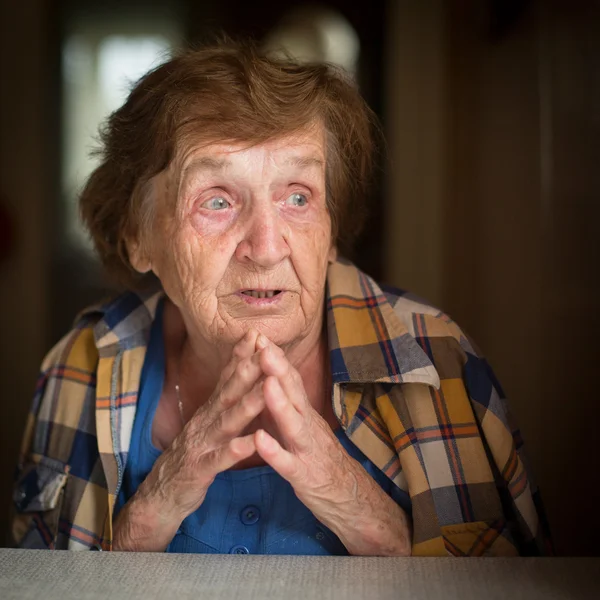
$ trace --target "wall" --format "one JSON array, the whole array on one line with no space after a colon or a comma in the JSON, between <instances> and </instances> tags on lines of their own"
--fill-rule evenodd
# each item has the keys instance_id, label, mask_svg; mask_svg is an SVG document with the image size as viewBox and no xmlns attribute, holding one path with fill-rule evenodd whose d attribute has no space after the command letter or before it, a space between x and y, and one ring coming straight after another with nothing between
<instances>
[{"instance_id":1,"label":"wall","mask_svg":"<svg viewBox=\"0 0 600 600\"><path fill-rule=\"evenodd\" d=\"M557 544L568 551L599 555L597 540L600 535L600 453L595 437L595 425L600 412L596 398L597 342L600 331L600 320L597 315L600 304L600 288L597 283L600 233L600 177L598 161L600 148L600 3L583 1L566 3L555 0L540 5L540 19L541 173L543 240L543 271L542 334L541 338L543 381L544 472L548 490L547 504L556 526Z\"/></svg>"},{"instance_id":2,"label":"wall","mask_svg":"<svg viewBox=\"0 0 600 600\"><path fill-rule=\"evenodd\" d=\"M446 115L445 110L447 89L445 57L446 31L445 13L441 2L427 0L423 2L392 2L388 4L390 29L387 36L386 70L386 103L385 118L388 154L386 196L385 266L386 278L404 288L420 294L434 304L442 304L443 231L442 212L446 197L446 167L444 160L446 149Z\"/></svg>"},{"instance_id":3,"label":"wall","mask_svg":"<svg viewBox=\"0 0 600 600\"><path fill-rule=\"evenodd\" d=\"M0 72L2 76L3 92L0 97L0 200L8 209L15 223L15 244L8 259L0 261L0 532L6 532L9 494L25 419L30 405L39 364L46 350L46 329L48 236L48 200L51 196L52 182L51 168L48 162L48 135L52 125L48 120L50 104L49 99L48 23L44 0L32 0L28 2L0 3Z\"/></svg>"}]
</instances>

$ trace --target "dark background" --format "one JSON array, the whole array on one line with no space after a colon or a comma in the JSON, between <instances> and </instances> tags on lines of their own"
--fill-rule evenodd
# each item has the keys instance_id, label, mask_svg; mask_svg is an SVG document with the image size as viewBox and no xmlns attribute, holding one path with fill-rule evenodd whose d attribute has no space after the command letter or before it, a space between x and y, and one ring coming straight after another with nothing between
<instances>
[{"instance_id":1,"label":"dark background","mask_svg":"<svg viewBox=\"0 0 600 600\"><path fill-rule=\"evenodd\" d=\"M474 0L331 0L313 3L315 11L329 9L345 19L361 41L356 77L362 93L381 120L387 139L387 155L369 198L373 213L353 257L361 267L379 279L416 292L448 311L480 344L503 383L526 440L533 470L544 496L558 552L567 555L597 555L600 536L600 461L594 433L600 412L596 398L598 311L598 246L600 126L600 1ZM73 219L61 178L65 160L66 128L74 117L65 102L63 50L68 39L85 23L141 31L148 19L168 19L177 24L183 44L195 44L219 31L263 39L304 2L210 0L77 2L43 0L1 1L0 25L0 529L6 529L11 479L40 361L45 353L68 329L76 312L110 290L95 262L69 232Z\"/></svg>"}]
</instances>

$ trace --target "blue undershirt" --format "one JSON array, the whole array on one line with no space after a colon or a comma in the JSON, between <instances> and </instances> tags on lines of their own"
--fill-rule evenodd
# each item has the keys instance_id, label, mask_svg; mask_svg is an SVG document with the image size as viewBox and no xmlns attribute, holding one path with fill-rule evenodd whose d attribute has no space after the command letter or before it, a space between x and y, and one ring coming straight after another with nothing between
<instances>
[{"instance_id":1,"label":"blue undershirt","mask_svg":"<svg viewBox=\"0 0 600 600\"><path fill-rule=\"evenodd\" d=\"M334 533L318 521L310 511L298 499L289 483L267 465L243 470L228 470L217 475L199 509L184 519L166 552L207 553L312 555L347 555L346 549ZM118 495L115 513L130 499L151 470L161 451L154 446L151 438L152 424L163 386L165 366L164 347L162 330L163 304L161 300L153 325L141 377L139 395L130 448L121 488ZM409 495L398 488L348 439L342 428L337 428L335 435L349 455L358 461L375 481L409 514L411 506Z\"/></svg>"}]
</instances>

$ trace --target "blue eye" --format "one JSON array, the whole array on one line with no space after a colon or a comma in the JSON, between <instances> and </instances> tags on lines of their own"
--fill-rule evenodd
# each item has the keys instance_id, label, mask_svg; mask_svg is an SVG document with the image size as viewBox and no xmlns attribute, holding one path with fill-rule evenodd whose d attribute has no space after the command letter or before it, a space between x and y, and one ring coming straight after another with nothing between
<instances>
[{"instance_id":1,"label":"blue eye","mask_svg":"<svg viewBox=\"0 0 600 600\"><path fill-rule=\"evenodd\" d=\"M305 206L309 202L306 196L302 194L298 193L294 193L286 199L285 204L301 207Z\"/></svg>"},{"instance_id":2,"label":"blue eye","mask_svg":"<svg viewBox=\"0 0 600 600\"><path fill-rule=\"evenodd\" d=\"M231 206L231 205L228 201L221 197L214 197L202 204L202 207L211 210L222 210L227 208Z\"/></svg>"}]
</instances>

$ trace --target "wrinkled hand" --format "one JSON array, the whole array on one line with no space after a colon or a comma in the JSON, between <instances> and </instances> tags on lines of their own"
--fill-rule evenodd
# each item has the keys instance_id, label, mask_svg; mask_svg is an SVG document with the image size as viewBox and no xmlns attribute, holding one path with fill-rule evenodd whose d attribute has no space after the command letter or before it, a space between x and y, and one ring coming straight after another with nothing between
<instances>
[{"instance_id":1,"label":"wrinkled hand","mask_svg":"<svg viewBox=\"0 0 600 600\"><path fill-rule=\"evenodd\" d=\"M349 456L325 420L312 406L305 391L301 377L278 347L269 342L262 342L265 336L260 336L259 343L265 347L260 364L266 377L263 384L265 407L276 424L281 436L280 442L263 430L257 431L255 435L256 450L265 461L291 484L297 496L318 519L336 533L351 554L403 555L410 554L410 524L404 512L379 486L356 460Z\"/></svg>"},{"instance_id":2,"label":"wrinkled hand","mask_svg":"<svg viewBox=\"0 0 600 600\"><path fill-rule=\"evenodd\" d=\"M261 457L292 485L297 496L321 522L329 526L334 525L343 517L343 513L355 499L356 489L363 477L370 479L366 472L360 473L358 463L348 455L325 420L313 407L308 398L300 375L290 363L281 349L269 342L261 358L261 366L266 377L263 384L265 406L276 424L281 435L280 442L264 430L256 431L255 446Z\"/></svg>"},{"instance_id":3,"label":"wrinkled hand","mask_svg":"<svg viewBox=\"0 0 600 600\"><path fill-rule=\"evenodd\" d=\"M156 481L148 482L158 488L153 491L169 498L172 508L184 518L196 510L202 503L209 487L217 474L230 468L256 451L252 434L239 437L251 421L264 410L264 400L261 390L260 380L263 374L260 364L261 351L256 352L257 331L251 330L234 348L231 360L221 374L218 384L210 399L200 407L171 445L155 463Z\"/></svg>"},{"instance_id":4,"label":"wrinkled hand","mask_svg":"<svg viewBox=\"0 0 600 600\"><path fill-rule=\"evenodd\" d=\"M153 550L165 549L180 523L201 505L216 475L256 453L254 434L242 435L243 431L264 409L264 399L261 389L263 373L260 363L264 350L255 348L258 331L249 332L234 348L231 360L222 373L218 384L210 399L200 407L171 445L157 460L151 472L119 515L115 525L114 541L118 549ZM152 539L148 539L148 530L151 530Z\"/></svg>"}]
</instances>

